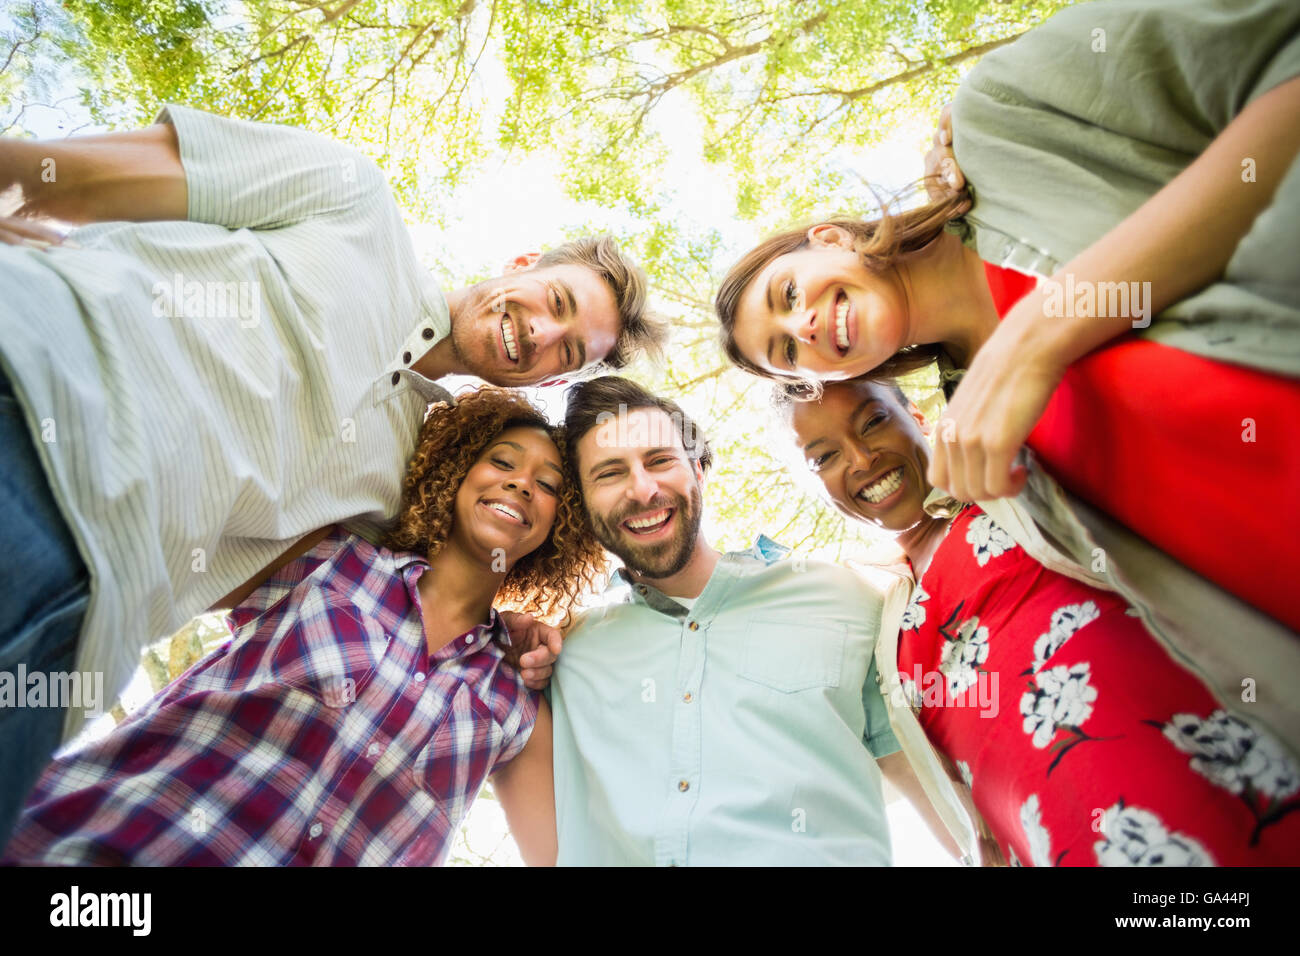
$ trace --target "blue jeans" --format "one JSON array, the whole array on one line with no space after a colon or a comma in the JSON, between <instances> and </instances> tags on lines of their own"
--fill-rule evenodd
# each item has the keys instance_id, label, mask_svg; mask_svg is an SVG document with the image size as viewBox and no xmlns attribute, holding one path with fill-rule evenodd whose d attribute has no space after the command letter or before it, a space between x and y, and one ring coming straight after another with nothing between
<instances>
[{"instance_id":1,"label":"blue jeans","mask_svg":"<svg viewBox=\"0 0 1300 956\"><path fill-rule=\"evenodd\" d=\"M72 672L89 597L90 578L70 531L54 499L21 408L6 375L0 369L0 671L13 675L16 702L23 700L24 688L18 685L18 665L23 664L27 673ZM59 744L66 710L64 706L0 706L0 849L6 844L27 795Z\"/></svg>"}]
</instances>

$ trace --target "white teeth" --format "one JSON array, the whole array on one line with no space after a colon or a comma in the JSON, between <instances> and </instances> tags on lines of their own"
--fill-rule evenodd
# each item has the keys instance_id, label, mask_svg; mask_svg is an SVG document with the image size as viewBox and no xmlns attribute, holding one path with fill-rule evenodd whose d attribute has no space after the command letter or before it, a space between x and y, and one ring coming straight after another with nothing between
<instances>
[{"instance_id":1,"label":"white teeth","mask_svg":"<svg viewBox=\"0 0 1300 956\"><path fill-rule=\"evenodd\" d=\"M835 334L837 347L842 351L847 350L849 346L849 337L847 327L847 319L849 311L849 303L847 297L837 301L835 316Z\"/></svg>"},{"instance_id":2,"label":"white teeth","mask_svg":"<svg viewBox=\"0 0 1300 956\"><path fill-rule=\"evenodd\" d=\"M505 505L497 502L488 502L488 507L507 515L523 523L524 519L522 515L516 511Z\"/></svg>"},{"instance_id":3,"label":"white teeth","mask_svg":"<svg viewBox=\"0 0 1300 956\"><path fill-rule=\"evenodd\" d=\"M636 519L627 520L626 525L632 529L639 530L656 526L665 522L670 512L666 509L651 515Z\"/></svg>"},{"instance_id":4,"label":"white teeth","mask_svg":"<svg viewBox=\"0 0 1300 956\"><path fill-rule=\"evenodd\" d=\"M858 496L871 503L878 503L896 491L902 485L903 470L901 466L885 474L875 482L862 490Z\"/></svg>"},{"instance_id":5,"label":"white teeth","mask_svg":"<svg viewBox=\"0 0 1300 956\"><path fill-rule=\"evenodd\" d=\"M518 351L515 337L513 324L508 316L503 316L501 323L501 327L506 351L509 358L513 361L518 361Z\"/></svg>"}]
</instances>

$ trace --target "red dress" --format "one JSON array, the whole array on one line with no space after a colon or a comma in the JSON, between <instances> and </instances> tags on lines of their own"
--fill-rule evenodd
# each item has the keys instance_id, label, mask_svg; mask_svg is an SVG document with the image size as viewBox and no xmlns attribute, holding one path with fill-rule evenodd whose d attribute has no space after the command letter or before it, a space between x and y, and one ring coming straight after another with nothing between
<instances>
[{"instance_id":1,"label":"red dress","mask_svg":"<svg viewBox=\"0 0 1300 956\"><path fill-rule=\"evenodd\" d=\"M1300 859L1300 770L1275 738L1223 711L1208 690L1151 638L1120 596L1084 584L1040 566L977 506L968 506L955 518L907 608L899 645L898 670L927 736L970 784L974 801L1009 862L1040 865L1297 865Z\"/></svg>"},{"instance_id":2,"label":"red dress","mask_svg":"<svg viewBox=\"0 0 1300 956\"><path fill-rule=\"evenodd\" d=\"M1300 383L1282 376L1210 360L1149 340L1130 338L1101 347L1071 366L1027 442L1048 470L1066 489L1112 516L1191 569L1300 633L1300 603L1291 599L1292 579L1300 564L1300 400ZM1034 287L1034 278L984 264L999 316Z\"/></svg>"}]
</instances>

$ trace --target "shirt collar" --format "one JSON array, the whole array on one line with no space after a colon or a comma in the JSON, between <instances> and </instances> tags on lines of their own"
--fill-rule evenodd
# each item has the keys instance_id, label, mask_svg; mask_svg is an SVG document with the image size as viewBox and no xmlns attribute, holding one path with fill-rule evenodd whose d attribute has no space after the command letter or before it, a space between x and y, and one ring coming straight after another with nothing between
<instances>
[{"instance_id":1,"label":"shirt collar","mask_svg":"<svg viewBox=\"0 0 1300 956\"><path fill-rule=\"evenodd\" d=\"M619 567L611 577L604 592L611 597L646 605L656 610L675 616L684 616L687 612L685 607L653 585L632 580L625 567ZM758 562L768 566L788 556L790 549L764 534L760 534L749 549L724 553L706 585L706 590L720 574L728 574L736 567Z\"/></svg>"},{"instance_id":2,"label":"shirt collar","mask_svg":"<svg viewBox=\"0 0 1300 956\"><path fill-rule=\"evenodd\" d=\"M490 609L488 621L459 636L454 642L464 646L466 636L471 635L474 639L468 643L485 644L495 641L506 647L513 646L509 633L498 610L494 607ZM395 569L411 592L416 592L419 575L429 567L428 560L417 552L393 552L393 561Z\"/></svg>"}]
</instances>

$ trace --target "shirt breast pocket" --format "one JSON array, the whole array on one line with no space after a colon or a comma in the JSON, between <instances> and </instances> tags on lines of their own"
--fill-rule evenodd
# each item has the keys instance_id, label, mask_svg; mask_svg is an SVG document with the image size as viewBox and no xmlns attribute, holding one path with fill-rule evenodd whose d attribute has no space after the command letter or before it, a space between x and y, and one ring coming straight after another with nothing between
<instances>
[{"instance_id":1,"label":"shirt breast pocket","mask_svg":"<svg viewBox=\"0 0 1300 956\"><path fill-rule=\"evenodd\" d=\"M840 684L847 630L843 624L825 624L813 627L804 620L783 620L764 617L747 622L742 646L740 676L744 679L786 694L792 694L820 688L836 688Z\"/></svg>"},{"instance_id":2,"label":"shirt breast pocket","mask_svg":"<svg viewBox=\"0 0 1300 956\"><path fill-rule=\"evenodd\" d=\"M271 637L267 660L273 682L303 691L327 707L341 709L356 703L374 675L391 639L374 619L361 616L355 606L337 595L312 595L303 600L298 621L285 632Z\"/></svg>"},{"instance_id":3,"label":"shirt breast pocket","mask_svg":"<svg viewBox=\"0 0 1300 956\"><path fill-rule=\"evenodd\" d=\"M440 718L427 743L416 758L413 770L416 786L435 799L442 811L456 824L461 803L467 806L493 768L496 757L505 744L505 733L489 706L467 685L462 684L456 691Z\"/></svg>"}]
</instances>

